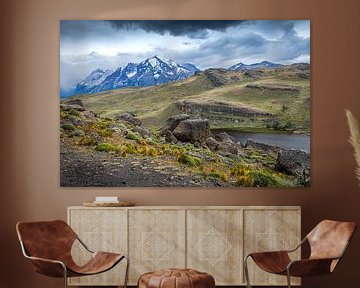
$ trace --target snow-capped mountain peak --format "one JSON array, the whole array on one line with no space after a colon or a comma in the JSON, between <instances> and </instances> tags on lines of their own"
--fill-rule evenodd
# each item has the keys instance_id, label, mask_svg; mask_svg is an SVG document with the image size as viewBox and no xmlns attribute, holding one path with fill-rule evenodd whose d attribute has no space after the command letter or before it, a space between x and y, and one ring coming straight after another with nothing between
<instances>
[{"instance_id":1,"label":"snow-capped mountain peak","mask_svg":"<svg viewBox=\"0 0 360 288\"><path fill-rule=\"evenodd\" d=\"M74 90L74 94L91 94L106 90L118 89L123 87L150 86L162 84L187 78L200 71L195 65L189 63L179 64L172 60L155 55L153 57L146 59L139 63L128 63L124 68L120 67L113 71L98 69L95 70L82 81L77 84Z\"/></svg>"},{"instance_id":2,"label":"snow-capped mountain peak","mask_svg":"<svg viewBox=\"0 0 360 288\"><path fill-rule=\"evenodd\" d=\"M238 63L229 67L228 70L240 70L243 66L247 66L243 63L242 62Z\"/></svg>"},{"instance_id":3,"label":"snow-capped mountain peak","mask_svg":"<svg viewBox=\"0 0 360 288\"><path fill-rule=\"evenodd\" d=\"M80 89L89 89L93 87L98 85L104 81L107 76L113 73L113 71L111 70L103 70L98 68L91 72L84 80L77 84L76 88L77 88L83 87Z\"/></svg>"},{"instance_id":4,"label":"snow-capped mountain peak","mask_svg":"<svg viewBox=\"0 0 360 288\"><path fill-rule=\"evenodd\" d=\"M268 61L262 61L262 62L250 64L245 64L241 62L236 64L229 67L228 70L235 71L241 71L254 69L263 68L275 68L283 66L283 65L277 63L273 63Z\"/></svg>"}]
</instances>

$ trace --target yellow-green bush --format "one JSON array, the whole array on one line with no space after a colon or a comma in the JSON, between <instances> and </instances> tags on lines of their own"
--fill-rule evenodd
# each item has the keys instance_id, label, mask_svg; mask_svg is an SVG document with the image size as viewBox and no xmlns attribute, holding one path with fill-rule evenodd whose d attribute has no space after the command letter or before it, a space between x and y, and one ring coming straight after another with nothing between
<instances>
[{"instance_id":1,"label":"yellow-green bush","mask_svg":"<svg viewBox=\"0 0 360 288\"><path fill-rule=\"evenodd\" d=\"M96 152L97 151L110 152L115 152L119 150L120 149L116 146L112 144L108 143L101 143L99 144L95 147Z\"/></svg>"},{"instance_id":2,"label":"yellow-green bush","mask_svg":"<svg viewBox=\"0 0 360 288\"><path fill-rule=\"evenodd\" d=\"M200 159L198 157L183 153L180 153L178 157L178 162L189 165L190 166L200 166L202 164Z\"/></svg>"},{"instance_id":3,"label":"yellow-green bush","mask_svg":"<svg viewBox=\"0 0 360 288\"><path fill-rule=\"evenodd\" d=\"M85 135L81 137L79 141L76 142L77 145L90 146L94 146L98 144L98 142L92 137L88 135Z\"/></svg>"},{"instance_id":4,"label":"yellow-green bush","mask_svg":"<svg viewBox=\"0 0 360 288\"><path fill-rule=\"evenodd\" d=\"M81 115L80 112L74 109L72 109L67 112L69 116L70 115L75 116L75 117L79 117Z\"/></svg>"},{"instance_id":5,"label":"yellow-green bush","mask_svg":"<svg viewBox=\"0 0 360 288\"><path fill-rule=\"evenodd\" d=\"M141 140L141 136L139 134L129 130L126 135L126 138L132 140L138 141Z\"/></svg>"},{"instance_id":6,"label":"yellow-green bush","mask_svg":"<svg viewBox=\"0 0 360 288\"><path fill-rule=\"evenodd\" d=\"M281 182L277 179L277 177L273 175L269 172L265 171L259 171L255 170L251 172L251 176L252 176L254 182L254 186L263 187L279 187L283 186Z\"/></svg>"},{"instance_id":7,"label":"yellow-green bush","mask_svg":"<svg viewBox=\"0 0 360 288\"><path fill-rule=\"evenodd\" d=\"M97 130L98 134L103 137L111 137L114 132L111 128L107 128L103 130Z\"/></svg>"},{"instance_id":8,"label":"yellow-green bush","mask_svg":"<svg viewBox=\"0 0 360 288\"><path fill-rule=\"evenodd\" d=\"M120 147L118 152L121 156L126 157L128 153L129 154L135 154L139 153L139 149L138 146L131 143L125 143Z\"/></svg>"},{"instance_id":9,"label":"yellow-green bush","mask_svg":"<svg viewBox=\"0 0 360 288\"><path fill-rule=\"evenodd\" d=\"M242 186L249 187L253 186L254 182L254 180L251 174L251 170L248 166L244 165L235 165L237 166L233 166L230 170L231 175L235 176L236 178L236 183L238 186Z\"/></svg>"},{"instance_id":10,"label":"yellow-green bush","mask_svg":"<svg viewBox=\"0 0 360 288\"><path fill-rule=\"evenodd\" d=\"M66 131L72 132L72 131L76 130L76 126L70 123L65 124L61 125L61 128Z\"/></svg>"}]
</instances>

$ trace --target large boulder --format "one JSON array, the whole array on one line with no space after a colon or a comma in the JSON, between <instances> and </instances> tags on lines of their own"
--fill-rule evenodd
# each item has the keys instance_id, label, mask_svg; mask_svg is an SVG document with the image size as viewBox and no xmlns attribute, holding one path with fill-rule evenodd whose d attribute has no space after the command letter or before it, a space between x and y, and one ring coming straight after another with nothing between
<instances>
[{"instance_id":1,"label":"large boulder","mask_svg":"<svg viewBox=\"0 0 360 288\"><path fill-rule=\"evenodd\" d=\"M78 111L85 111L85 108L83 103L81 99L72 99L74 100L69 100L61 104L60 105L60 110L63 111L77 110Z\"/></svg>"},{"instance_id":2,"label":"large boulder","mask_svg":"<svg viewBox=\"0 0 360 288\"><path fill-rule=\"evenodd\" d=\"M237 140L234 137L225 132L220 132L222 133L215 134L215 139L220 142L231 141L235 142Z\"/></svg>"},{"instance_id":3,"label":"large boulder","mask_svg":"<svg viewBox=\"0 0 360 288\"><path fill-rule=\"evenodd\" d=\"M219 142L217 149L226 153L236 155L239 153L239 148L240 148L238 144L232 141L228 140L227 141Z\"/></svg>"},{"instance_id":4,"label":"large boulder","mask_svg":"<svg viewBox=\"0 0 360 288\"><path fill-rule=\"evenodd\" d=\"M179 140L185 142L192 142L190 143L198 142L202 143L203 142L210 136L210 125L207 119L188 119L187 120L181 121L173 131L173 135Z\"/></svg>"},{"instance_id":5,"label":"large boulder","mask_svg":"<svg viewBox=\"0 0 360 288\"><path fill-rule=\"evenodd\" d=\"M94 112L86 110L86 112L85 110L82 114L85 118L89 119L93 119L97 117L97 116Z\"/></svg>"},{"instance_id":6,"label":"large boulder","mask_svg":"<svg viewBox=\"0 0 360 288\"><path fill-rule=\"evenodd\" d=\"M218 146L219 146L219 142L212 137L208 137L205 142L205 143L209 149L213 151L217 150Z\"/></svg>"},{"instance_id":7,"label":"large boulder","mask_svg":"<svg viewBox=\"0 0 360 288\"><path fill-rule=\"evenodd\" d=\"M269 153L269 152L274 153L278 153L278 152L280 149L280 147L278 146L264 143L255 141L251 139L248 139L245 145L245 147L249 147Z\"/></svg>"},{"instance_id":8,"label":"large boulder","mask_svg":"<svg viewBox=\"0 0 360 288\"><path fill-rule=\"evenodd\" d=\"M159 129L159 134L162 136L166 136L166 135L168 131L173 132L180 122L186 120L190 118L190 116L186 114L181 114L177 115L174 115L167 119L165 125Z\"/></svg>"},{"instance_id":9,"label":"large boulder","mask_svg":"<svg viewBox=\"0 0 360 288\"><path fill-rule=\"evenodd\" d=\"M136 132L142 136L143 138L150 137L151 135L151 133L149 129L145 127L137 126L134 128L135 132Z\"/></svg>"},{"instance_id":10,"label":"large boulder","mask_svg":"<svg viewBox=\"0 0 360 288\"><path fill-rule=\"evenodd\" d=\"M165 138L165 140L166 142L176 144L178 141L176 137L175 137L171 131L167 131Z\"/></svg>"},{"instance_id":11,"label":"large boulder","mask_svg":"<svg viewBox=\"0 0 360 288\"><path fill-rule=\"evenodd\" d=\"M137 119L134 114L130 113L124 113L126 114L119 115L114 118L118 121L124 121L131 124L135 126L141 126L142 123L141 120Z\"/></svg>"},{"instance_id":12,"label":"large boulder","mask_svg":"<svg viewBox=\"0 0 360 288\"><path fill-rule=\"evenodd\" d=\"M303 150L291 149L280 149L278 153L277 162L275 167L278 171L293 175L300 175L302 174L304 170L310 170L310 153L307 152Z\"/></svg>"},{"instance_id":13,"label":"large boulder","mask_svg":"<svg viewBox=\"0 0 360 288\"><path fill-rule=\"evenodd\" d=\"M83 108L85 108L85 107L82 100L80 99L71 99L73 100L69 100L65 102L65 104L70 105L77 105Z\"/></svg>"}]
</instances>

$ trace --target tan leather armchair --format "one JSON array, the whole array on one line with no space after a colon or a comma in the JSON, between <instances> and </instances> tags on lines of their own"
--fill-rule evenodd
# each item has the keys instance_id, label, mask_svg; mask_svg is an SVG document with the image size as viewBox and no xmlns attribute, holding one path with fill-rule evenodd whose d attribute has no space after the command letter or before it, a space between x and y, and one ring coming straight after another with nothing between
<instances>
[{"instance_id":1,"label":"tan leather armchair","mask_svg":"<svg viewBox=\"0 0 360 288\"><path fill-rule=\"evenodd\" d=\"M21 222L17 223L16 228L21 247L23 254L26 258L30 259L36 271L41 274L52 277L64 278L64 286L67 287L67 277L73 277L86 276L101 273L111 269L124 259L127 261L126 271L124 284L124 288L126 288L128 276L129 260L125 254L121 254L106 252L94 252L89 249L67 223L61 220L55 220L53 221L27 222ZM88 262L82 266L78 266L74 261L71 255L71 247L75 241L79 241L92 256Z\"/></svg>"},{"instance_id":2,"label":"tan leather armchair","mask_svg":"<svg viewBox=\"0 0 360 288\"><path fill-rule=\"evenodd\" d=\"M282 275L286 275L287 279L288 287L291 288L291 276L298 277L321 275L332 273L339 262L345 253L347 248L356 228L356 223L352 222L341 222L328 220L324 220L317 225L301 242L297 247L291 250L281 251L275 251L251 253L244 258L244 269L247 287L251 287L249 279L247 260L251 257L257 265L263 270L270 273ZM311 253L309 259L304 259L292 261L288 254L295 251L308 240L311 249Z\"/></svg>"}]
</instances>

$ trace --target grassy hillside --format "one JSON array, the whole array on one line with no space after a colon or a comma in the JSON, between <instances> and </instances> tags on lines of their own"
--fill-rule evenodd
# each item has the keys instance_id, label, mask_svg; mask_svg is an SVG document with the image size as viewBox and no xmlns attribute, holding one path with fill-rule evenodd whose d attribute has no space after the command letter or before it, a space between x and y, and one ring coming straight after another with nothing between
<instances>
[{"instance_id":1,"label":"grassy hillside","mask_svg":"<svg viewBox=\"0 0 360 288\"><path fill-rule=\"evenodd\" d=\"M145 126L156 128L161 127L169 116L184 112L209 119L212 128L234 128L247 130L256 129L269 129L308 132L310 131L310 94L309 65L292 65L276 69L266 69L247 72L231 72L213 68L211 74L204 72L193 76L185 80L152 87L132 88L121 89L89 95L78 95L73 98L81 98L87 108L104 117L112 117L128 112L136 114L143 122ZM244 114L237 112L244 108L251 114Z\"/></svg>"}]
</instances>

